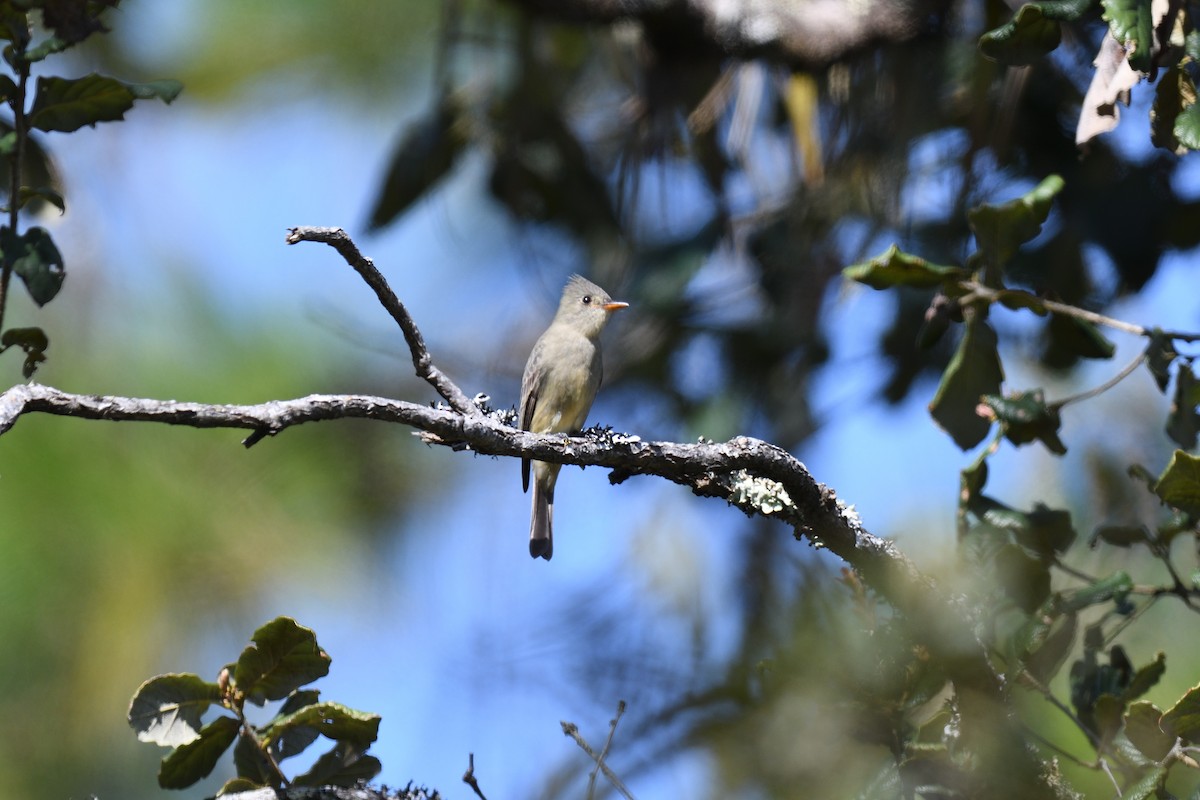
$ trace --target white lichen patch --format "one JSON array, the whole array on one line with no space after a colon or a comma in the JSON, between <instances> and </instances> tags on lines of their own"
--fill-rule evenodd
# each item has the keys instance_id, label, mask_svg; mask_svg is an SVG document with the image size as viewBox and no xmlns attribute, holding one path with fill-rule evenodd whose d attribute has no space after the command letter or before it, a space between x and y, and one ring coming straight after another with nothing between
<instances>
[{"instance_id":1,"label":"white lichen patch","mask_svg":"<svg viewBox=\"0 0 1200 800\"><path fill-rule=\"evenodd\" d=\"M795 505L783 487L781 483L768 478L753 476L743 469L731 475L732 479L730 501L736 505L753 507L765 515L775 514L786 509L795 510Z\"/></svg>"}]
</instances>

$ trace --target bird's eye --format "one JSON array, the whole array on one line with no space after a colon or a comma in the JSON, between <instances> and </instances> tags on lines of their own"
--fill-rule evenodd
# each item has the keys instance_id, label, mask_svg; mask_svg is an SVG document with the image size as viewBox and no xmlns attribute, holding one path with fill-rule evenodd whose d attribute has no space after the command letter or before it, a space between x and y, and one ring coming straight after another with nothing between
<instances>
[{"instance_id":1,"label":"bird's eye","mask_svg":"<svg viewBox=\"0 0 1200 800\"><path fill-rule=\"evenodd\" d=\"M582 299L583 304L590 305L592 301L592 295L585 295Z\"/></svg>"}]
</instances>

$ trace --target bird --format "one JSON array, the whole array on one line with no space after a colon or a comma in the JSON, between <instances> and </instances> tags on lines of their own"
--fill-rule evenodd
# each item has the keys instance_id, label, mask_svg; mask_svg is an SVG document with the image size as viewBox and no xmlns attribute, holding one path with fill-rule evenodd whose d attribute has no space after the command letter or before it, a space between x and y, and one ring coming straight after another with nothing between
<instances>
[{"instance_id":1,"label":"bird","mask_svg":"<svg viewBox=\"0 0 1200 800\"><path fill-rule=\"evenodd\" d=\"M579 275L572 275L565 285L557 311L550 325L534 344L523 374L518 421L521 429L539 434L580 432L602 381L603 369L599 337L612 313L628 307L628 303L615 301L600 287ZM555 486L561 465L523 459L522 464L522 491L529 491L532 463L533 483L529 549L531 557L550 560L553 554L552 518Z\"/></svg>"}]
</instances>

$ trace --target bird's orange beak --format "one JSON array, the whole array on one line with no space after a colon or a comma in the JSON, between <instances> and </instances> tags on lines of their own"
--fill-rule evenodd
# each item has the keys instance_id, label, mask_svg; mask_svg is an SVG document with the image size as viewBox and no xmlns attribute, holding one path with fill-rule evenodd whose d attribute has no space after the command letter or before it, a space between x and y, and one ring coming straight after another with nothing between
<instances>
[{"instance_id":1,"label":"bird's orange beak","mask_svg":"<svg viewBox=\"0 0 1200 800\"><path fill-rule=\"evenodd\" d=\"M616 311L622 309L627 308L629 304L626 302L610 302L601 306L602 309L608 312Z\"/></svg>"}]
</instances>

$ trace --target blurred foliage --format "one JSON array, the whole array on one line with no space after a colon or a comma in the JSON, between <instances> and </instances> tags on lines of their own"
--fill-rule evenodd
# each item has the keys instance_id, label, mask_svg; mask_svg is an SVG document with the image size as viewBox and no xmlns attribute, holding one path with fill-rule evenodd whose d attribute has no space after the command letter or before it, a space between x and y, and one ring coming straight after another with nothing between
<instances>
[{"instance_id":1,"label":"blurred foliage","mask_svg":"<svg viewBox=\"0 0 1200 800\"><path fill-rule=\"evenodd\" d=\"M484 162L489 196L524 230L572 242L555 271L586 271L639 309L612 348L609 391L630 390L687 430L753 432L795 451L819 428L810 395L816 375L832 368L826 319L845 264L858 262L869 286L896 287L889 319L869 321L888 371L877 397L894 404L917 392L934 400L940 423L966 448L992 435L1061 452L1060 407L1036 390L1005 396L994 327L939 288L974 274L995 294L984 303L1041 315L1047 298L1100 311L1147 285L1166 254L1200 244L1200 214L1173 151L1188 139L1190 63L1181 58L1159 105L1178 120L1158 150L1093 138L1081 156L1073 128L1109 26L1098 3L1031 4L1016 12L1001 2L957 2L924 19L913 38L856 49L827 64L727 60L718 49L687 49L653 24L569 25L489 1L368 5L360 14L330 3L209 1L200 27L156 57L199 95L218 100L268 81L388 98L400 72L429 63L434 91L421 115L397 111L397 146L381 169L369 224L381 229L440 188L468 158ZM1 538L11 674L18 676L8 711L50 707L3 747L30 768L7 795L70 794L59 760L92 765L102 757L89 749L106 724L91 670L113 621L162 634L187 614L258 590L266 552L277 570L322 560L322 546L340 547L347 518L366 526L387 510L364 489L388 463L391 488L421 489L392 443L353 425L297 431L236 456L221 434L75 423L30 417L4 438L1 492L39 502L12 504ZM587 645L568 655L581 687L632 703L622 748L639 754L627 779L688 751L710 756L713 795L897 797L923 786L971 792L969 754L956 746L958 714L941 668L912 638L929 621L904 619L855 578L813 566L773 524L752 524L728 550L736 627L723 646L696 609L655 613L604 586L579 589L559 621ZM1194 592L1195 578L1175 571L1171 543L1194 539L1195 456L1183 451L1161 469L1124 469L1131 454L1096 451L1079 512L986 495L987 458L962 471L959 556L938 577L981 610L979 636L1017 687L1020 710L1048 759L1066 749L1060 769L1087 792L1112 792L1095 759L1121 756L1127 783L1165 778L1144 763L1163 746L1148 721L1178 702L1172 721L1188 715L1190 611L1177 611L1134 646L1132 620ZM264 398L306 393L317 380L291 340L252 336L254 357L240 358L244 331L206 330L203 369L165 352L153 368L164 392L226 400L254 385ZM1066 376L1082 359L1111 357L1108 341L1055 314L1035 320L1028 350L1045 373ZM1180 448L1195 449L1195 375L1171 336L1155 337L1144 362L1176 402L1167 430ZM110 62L147 67L153 32L105 39ZM123 645L107 668L145 675L161 643L151 637ZM82 386L103 384L105 363L59 366ZM546 796L571 795L575 761L547 777ZM193 600L185 609L160 605L168 579ZM662 618L662 630L627 624L631 615ZM35 609L63 611L52 630ZM1165 446L1137 430L1151 454ZM982 394L993 419L973 414ZM89 478L96 494L69 495ZM99 467L78 454L104 453ZM1137 423L1124 413L1105 424Z\"/></svg>"}]
</instances>

